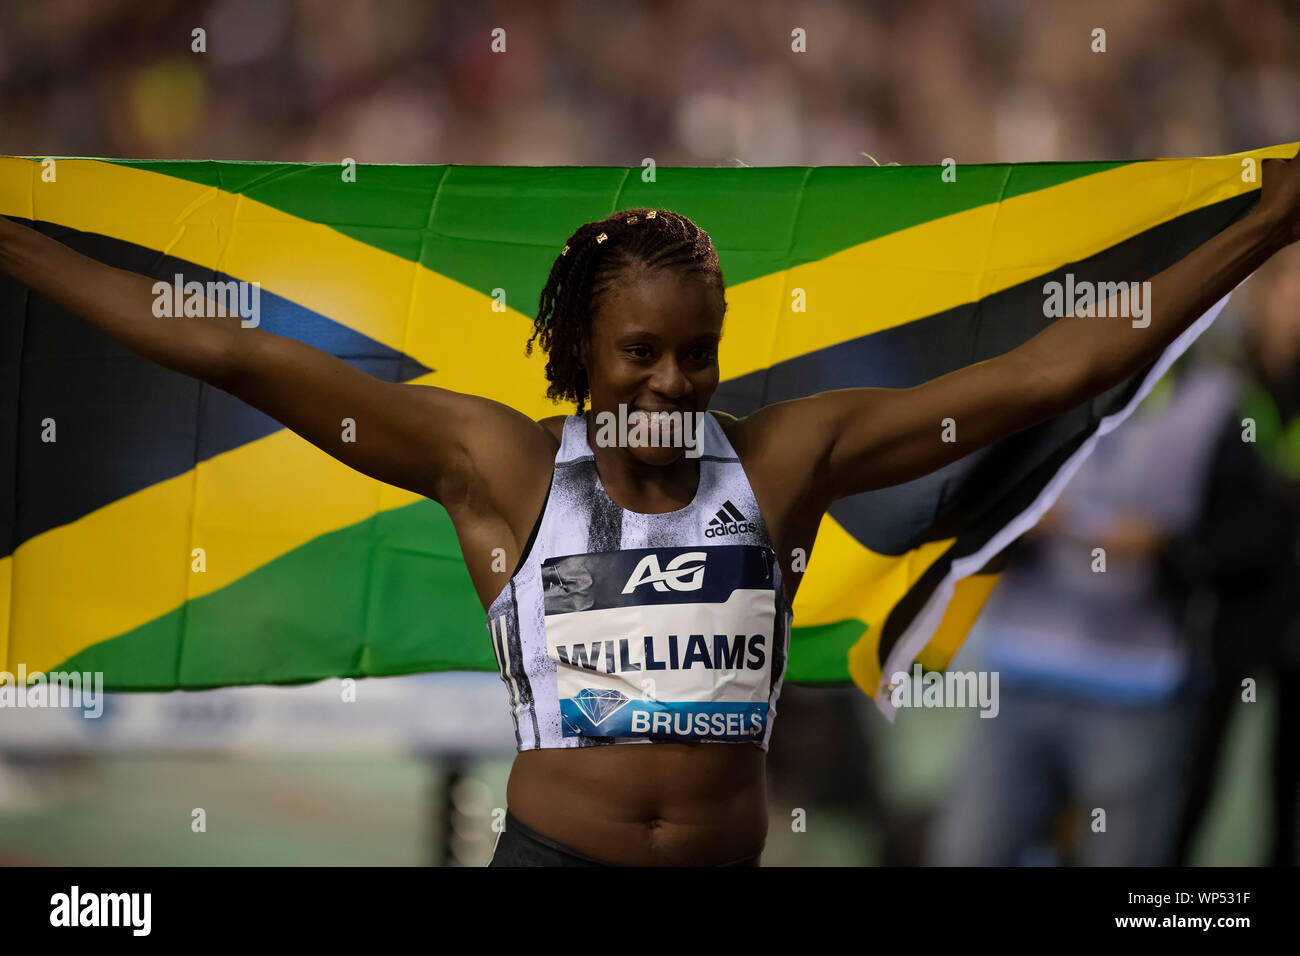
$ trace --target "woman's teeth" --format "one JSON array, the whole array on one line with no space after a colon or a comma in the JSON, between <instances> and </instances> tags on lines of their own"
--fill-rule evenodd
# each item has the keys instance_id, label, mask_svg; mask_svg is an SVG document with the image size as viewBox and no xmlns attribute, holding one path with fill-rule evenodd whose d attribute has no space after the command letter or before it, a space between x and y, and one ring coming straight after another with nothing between
<instances>
[{"instance_id":1,"label":"woman's teeth","mask_svg":"<svg viewBox=\"0 0 1300 956\"><path fill-rule=\"evenodd\" d=\"M661 411L649 412L637 408L629 416L629 421L634 423L638 417L645 422L648 428L654 433L658 433L661 437L673 431L673 413Z\"/></svg>"}]
</instances>

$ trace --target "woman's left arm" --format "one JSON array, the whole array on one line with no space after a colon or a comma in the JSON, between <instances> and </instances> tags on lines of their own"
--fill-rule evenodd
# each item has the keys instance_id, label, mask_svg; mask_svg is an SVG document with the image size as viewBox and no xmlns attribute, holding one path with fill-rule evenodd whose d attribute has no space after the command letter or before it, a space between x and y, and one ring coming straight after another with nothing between
<instances>
[{"instance_id":1,"label":"woman's left arm","mask_svg":"<svg viewBox=\"0 0 1300 956\"><path fill-rule=\"evenodd\" d=\"M1138 328L1128 321L1073 315L1061 318L1017 348L911 388L859 388L835 390L768 407L750 417L757 430L802 436L789 451L817 457L814 468L821 497L826 501L903 482L925 475L981 448L1074 407L1120 383L1153 361L1182 331L1280 249L1300 238L1300 160L1269 160L1262 164L1261 197L1256 209L1150 280L1146 324ZM945 419L952 419L955 434L944 435ZM1118 300L1101 315L1119 315Z\"/></svg>"}]
</instances>

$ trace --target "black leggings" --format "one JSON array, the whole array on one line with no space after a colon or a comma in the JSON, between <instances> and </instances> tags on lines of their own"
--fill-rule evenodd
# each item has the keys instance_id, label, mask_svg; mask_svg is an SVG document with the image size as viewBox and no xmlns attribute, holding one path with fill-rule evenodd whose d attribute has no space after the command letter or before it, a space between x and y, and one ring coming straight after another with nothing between
<instances>
[{"instance_id":1,"label":"black leggings","mask_svg":"<svg viewBox=\"0 0 1300 956\"><path fill-rule=\"evenodd\" d=\"M585 856L525 826L507 810L504 830L499 836L489 867L549 866L600 867L609 865ZM759 866L759 856L720 865L727 866Z\"/></svg>"}]
</instances>

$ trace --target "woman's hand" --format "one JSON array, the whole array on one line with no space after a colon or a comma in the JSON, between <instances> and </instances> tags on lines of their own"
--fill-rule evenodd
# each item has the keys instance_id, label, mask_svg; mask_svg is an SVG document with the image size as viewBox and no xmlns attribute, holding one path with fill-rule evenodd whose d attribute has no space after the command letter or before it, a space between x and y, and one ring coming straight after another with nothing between
<instances>
[{"instance_id":1,"label":"woman's hand","mask_svg":"<svg viewBox=\"0 0 1300 956\"><path fill-rule=\"evenodd\" d=\"M1113 387L1152 363L1185 329L1283 247L1300 239L1300 159L1267 160L1261 165L1261 195L1255 209L1149 280L1147 326L1109 325L1087 314L1062 317L1015 349L909 388L855 388L834 390L764 408L750 417L750 429L776 429L785 448L814 463L819 489L810 495L826 502L919 478L986 446L1071 409ZM949 417L956 423L955 440L943 440L939 423ZM1121 310L1112 302L1099 313L1114 316Z\"/></svg>"},{"instance_id":2,"label":"woman's hand","mask_svg":"<svg viewBox=\"0 0 1300 956\"><path fill-rule=\"evenodd\" d=\"M1286 245L1300 240L1300 157L1289 160L1267 159L1261 165L1262 180L1260 200L1253 214L1275 225L1282 245Z\"/></svg>"},{"instance_id":3,"label":"woman's hand","mask_svg":"<svg viewBox=\"0 0 1300 956\"><path fill-rule=\"evenodd\" d=\"M555 456L553 446L540 424L499 403L435 387L382 381L339 358L303 342L243 325L241 316L207 305L202 316L161 316L155 313L155 279L100 263L31 228L0 217L0 270L151 362L219 387L267 414L335 458L366 475L439 501L451 510L468 502L481 512L517 508L519 471L532 476ZM361 438L345 437L343 421L352 419ZM529 528L535 512L522 518L512 513L514 523Z\"/></svg>"}]
</instances>

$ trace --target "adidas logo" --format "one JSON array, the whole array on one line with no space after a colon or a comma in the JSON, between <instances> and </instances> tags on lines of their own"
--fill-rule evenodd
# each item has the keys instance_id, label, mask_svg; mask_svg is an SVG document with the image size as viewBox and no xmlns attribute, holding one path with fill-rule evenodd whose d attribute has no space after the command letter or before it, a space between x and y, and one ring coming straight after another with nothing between
<instances>
[{"instance_id":1,"label":"adidas logo","mask_svg":"<svg viewBox=\"0 0 1300 956\"><path fill-rule=\"evenodd\" d=\"M757 531L756 525L748 520L731 501L726 500L715 516L708 524L704 532L706 537L716 537Z\"/></svg>"}]
</instances>

